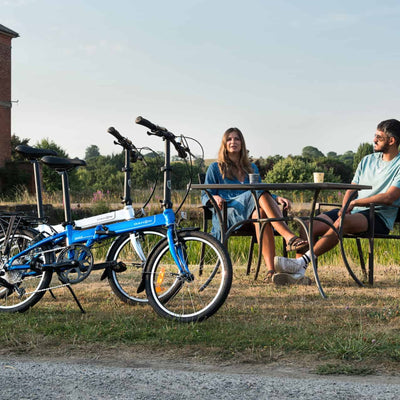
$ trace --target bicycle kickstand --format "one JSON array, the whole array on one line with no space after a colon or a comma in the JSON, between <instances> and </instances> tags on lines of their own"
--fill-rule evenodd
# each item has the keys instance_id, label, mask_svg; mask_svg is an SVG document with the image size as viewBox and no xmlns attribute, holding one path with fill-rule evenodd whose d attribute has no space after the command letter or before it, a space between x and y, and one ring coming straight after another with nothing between
<instances>
[{"instance_id":1,"label":"bicycle kickstand","mask_svg":"<svg viewBox=\"0 0 400 400\"><path fill-rule=\"evenodd\" d=\"M85 311L82 306L74 292L70 284L67 284L66 286L69 290L71 294L76 302L79 308L84 315Z\"/></svg>"}]
</instances>

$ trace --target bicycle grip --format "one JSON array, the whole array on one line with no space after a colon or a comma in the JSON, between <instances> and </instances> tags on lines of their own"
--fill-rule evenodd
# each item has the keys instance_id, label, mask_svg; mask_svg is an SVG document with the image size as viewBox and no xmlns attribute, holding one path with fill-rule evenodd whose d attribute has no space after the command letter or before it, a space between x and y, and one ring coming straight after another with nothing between
<instances>
[{"instance_id":1,"label":"bicycle grip","mask_svg":"<svg viewBox=\"0 0 400 400\"><path fill-rule=\"evenodd\" d=\"M145 119L140 116L136 118L135 122L138 124L146 127L152 131L155 131L159 129L156 125Z\"/></svg>"},{"instance_id":2,"label":"bicycle grip","mask_svg":"<svg viewBox=\"0 0 400 400\"><path fill-rule=\"evenodd\" d=\"M111 128L108 128L107 132L114 136L118 141L123 141L124 138L122 136L114 127L109 127Z\"/></svg>"}]
</instances>

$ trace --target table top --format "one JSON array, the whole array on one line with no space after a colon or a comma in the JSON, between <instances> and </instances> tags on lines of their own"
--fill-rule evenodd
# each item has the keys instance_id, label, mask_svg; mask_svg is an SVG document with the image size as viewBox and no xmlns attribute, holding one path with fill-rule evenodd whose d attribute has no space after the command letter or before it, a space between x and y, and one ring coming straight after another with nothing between
<instances>
[{"instance_id":1,"label":"table top","mask_svg":"<svg viewBox=\"0 0 400 400\"><path fill-rule=\"evenodd\" d=\"M311 182L309 183L260 183L252 184L248 183L244 184L192 184L190 188L205 190L203 189L236 190L310 190L356 190L371 189L372 187L368 185L359 185L348 183L334 183L330 182L316 183Z\"/></svg>"}]
</instances>

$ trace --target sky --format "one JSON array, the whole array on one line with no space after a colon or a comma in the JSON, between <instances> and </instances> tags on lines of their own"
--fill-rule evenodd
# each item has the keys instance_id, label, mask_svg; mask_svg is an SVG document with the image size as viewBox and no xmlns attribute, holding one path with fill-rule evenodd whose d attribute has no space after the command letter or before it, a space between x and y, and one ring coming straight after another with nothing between
<instances>
[{"instance_id":1,"label":"sky","mask_svg":"<svg viewBox=\"0 0 400 400\"><path fill-rule=\"evenodd\" d=\"M341 0L331 1L309 0L81 0L0 0L0 23L21 35L12 41L12 101L12 133L34 145L46 137L64 149L70 157L84 157L87 146L97 145L103 155L119 152L107 130L112 125L138 147L148 146L155 150L163 150L163 143L159 138L147 136L145 128L135 124L135 118L139 115L178 134L193 137L202 144L206 158L216 158L223 132L230 127L238 127L243 132L250 155L254 157L299 154L305 146L315 146L325 154L332 151L341 154L349 150L356 151L360 143L371 142L378 122L391 118L400 119L400 3L396 0ZM199 146L193 146L193 154L200 154Z\"/></svg>"}]
</instances>

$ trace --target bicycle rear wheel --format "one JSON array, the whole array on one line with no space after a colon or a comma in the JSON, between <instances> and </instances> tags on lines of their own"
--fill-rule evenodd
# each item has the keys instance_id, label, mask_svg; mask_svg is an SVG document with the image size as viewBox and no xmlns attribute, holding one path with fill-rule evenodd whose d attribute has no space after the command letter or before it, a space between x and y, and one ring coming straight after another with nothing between
<instances>
[{"instance_id":1,"label":"bicycle rear wheel","mask_svg":"<svg viewBox=\"0 0 400 400\"><path fill-rule=\"evenodd\" d=\"M206 233L198 231L182 231L177 233L178 243L182 250L183 256L191 274L181 274L170 253L167 238L159 243L150 256L145 271L147 297L151 306L161 316L183 322L192 322L201 321L213 315L222 305L228 296L232 281L232 267L230 258L226 250L218 240Z\"/></svg>"},{"instance_id":2,"label":"bicycle rear wheel","mask_svg":"<svg viewBox=\"0 0 400 400\"><path fill-rule=\"evenodd\" d=\"M115 295L124 302L131 305L135 305L139 303L147 303L147 297L145 291L138 293L137 291L140 284L142 282L143 270L147 257L152 249L160 240L166 236L166 232L164 228L151 228L138 233L136 239L129 234L122 235L111 245L107 257L107 261L112 261L123 262L127 268L124 272L117 272L111 269L108 270L108 281L111 288Z\"/></svg>"},{"instance_id":3,"label":"bicycle rear wheel","mask_svg":"<svg viewBox=\"0 0 400 400\"><path fill-rule=\"evenodd\" d=\"M0 276L7 284L11 284L13 288L7 287L4 283L0 283L0 312L23 312L37 303L43 296L50 283L52 275L52 271L35 271L29 268L28 269L18 270L10 268ZM30 229L16 231L10 240L10 253L8 258L11 258L31 245L33 239L37 237L38 232ZM34 257L42 263L47 262L50 256L48 253L43 253L43 248L39 249L35 249L14 261L13 266L18 266L18 264L29 264L30 260ZM0 246L4 245L4 235L0 235Z\"/></svg>"}]
</instances>

